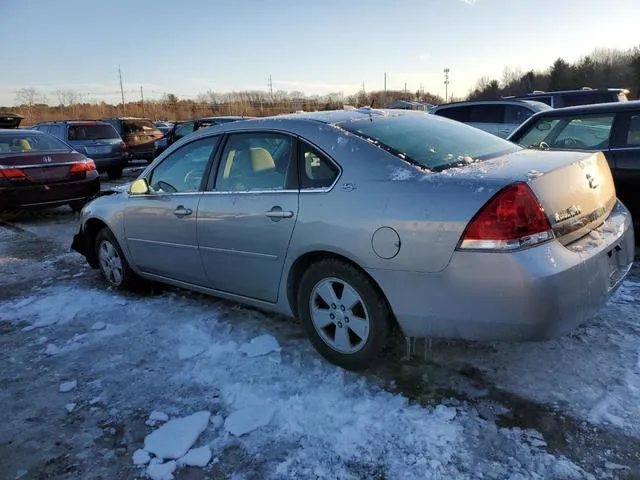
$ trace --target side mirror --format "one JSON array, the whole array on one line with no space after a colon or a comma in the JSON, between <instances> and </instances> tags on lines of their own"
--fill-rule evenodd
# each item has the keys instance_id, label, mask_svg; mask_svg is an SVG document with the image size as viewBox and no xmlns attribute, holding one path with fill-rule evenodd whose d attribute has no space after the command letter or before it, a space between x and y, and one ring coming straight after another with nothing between
<instances>
[{"instance_id":1,"label":"side mirror","mask_svg":"<svg viewBox=\"0 0 640 480\"><path fill-rule=\"evenodd\" d=\"M130 184L129 189L129 195L142 195L150 193L150 188L148 183L145 178L139 178Z\"/></svg>"}]
</instances>

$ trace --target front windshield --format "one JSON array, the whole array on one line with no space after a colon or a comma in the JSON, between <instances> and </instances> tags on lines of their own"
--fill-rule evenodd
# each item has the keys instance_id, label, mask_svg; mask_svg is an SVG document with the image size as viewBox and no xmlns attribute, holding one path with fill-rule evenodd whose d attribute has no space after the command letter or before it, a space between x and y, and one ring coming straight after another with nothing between
<instances>
[{"instance_id":1,"label":"front windshield","mask_svg":"<svg viewBox=\"0 0 640 480\"><path fill-rule=\"evenodd\" d=\"M438 171L496 157L519 150L518 146L496 136L470 126L444 118L429 114L422 115L406 115L382 117L374 117L343 122L338 124L341 128L358 135L388 151L422 167Z\"/></svg>"}]
</instances>

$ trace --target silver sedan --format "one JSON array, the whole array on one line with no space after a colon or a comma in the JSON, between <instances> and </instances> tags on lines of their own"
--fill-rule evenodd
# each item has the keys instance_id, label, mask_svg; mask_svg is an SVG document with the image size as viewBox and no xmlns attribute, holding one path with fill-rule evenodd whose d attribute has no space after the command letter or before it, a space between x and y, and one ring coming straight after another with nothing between
<instances>
[{"instance_id":1,"label":"silver sedan","mask_svg":"<svg viewBox=\"0 0 640 480\"><path fill-rule=\"evenodd\" d=\"M299 319L316 349L328 360L347 369L363 369L382 355L394 325L406 336L480 340L536 340L564 334L597 312L628 272L635 252L630 214L616 198L610 170L602 153L529 151L475 128L437 116L362 109L358 110L296 114L234 123L207 129L183 138L155 160L127 189L106 192L86 206L72 246L116 289L128 289L149 279L222 297Z\"/></svg>"}]
</instances>

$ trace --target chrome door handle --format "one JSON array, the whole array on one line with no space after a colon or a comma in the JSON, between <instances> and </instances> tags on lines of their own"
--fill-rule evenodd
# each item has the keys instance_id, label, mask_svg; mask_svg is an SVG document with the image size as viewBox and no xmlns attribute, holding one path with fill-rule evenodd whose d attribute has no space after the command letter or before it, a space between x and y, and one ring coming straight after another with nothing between
<instances>
[{"instance_id":1,"label":"chrome door handle","mask_svg":"<svg viewBox=\"0 0 640 480\"><path fill-rule=\"evenodd\" d=\"M192 214L192 210L184 207L185 206L179 206L174 210L173 214L179 217L186 216L187 216Z\"/></svg>"},{"instance_id":2,"label":"chrome door handle","mask_svg":"<svg viewBox=\"0 0 640 480\"><path fill-rule=\"evenodd\" d=\"M277 220L285 218L289 218L293 217L294 213L295 212L289 211L283 211L281 207L277 206L266 212L266 214L265 215L270 218L277 221Z\"/></svg>"}]
</instances>

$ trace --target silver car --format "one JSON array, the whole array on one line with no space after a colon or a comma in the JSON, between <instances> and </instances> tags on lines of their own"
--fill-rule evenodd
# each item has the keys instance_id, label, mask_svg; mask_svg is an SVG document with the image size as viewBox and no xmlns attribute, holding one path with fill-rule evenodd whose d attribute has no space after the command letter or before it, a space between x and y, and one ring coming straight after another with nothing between
<instances>
[{"instance_id":1,"label":"silver car","mask_svg":"<svg viewBox=\"0 0 640 480\"><path fill-rule=\"evenodd\" d=\"M399 114L371 109L297 114L233 123L199 131L180 140L154 161L126 190L105 193L86 206L72 248L84 255L114 289L132 288L144 278L223 297L299 319L316 349L328 360L347 369L363 369L381 356L394 325L406 336L483 340L534 340L564 334L598 311L630 270L634 254L634 240L630 214L616 198L610 170L602 153L530 151L467 125L429 114Z\"/></svg>"}]
</instances>

